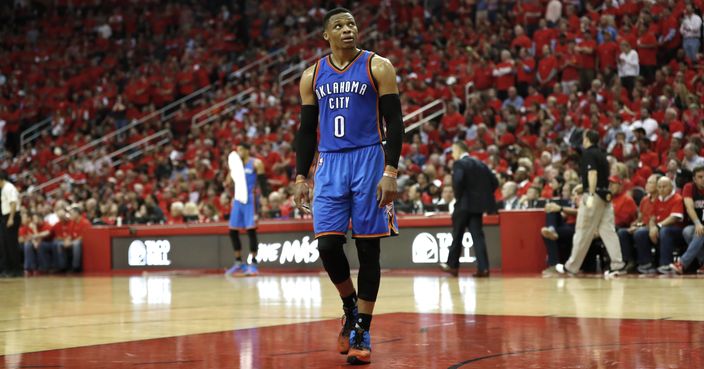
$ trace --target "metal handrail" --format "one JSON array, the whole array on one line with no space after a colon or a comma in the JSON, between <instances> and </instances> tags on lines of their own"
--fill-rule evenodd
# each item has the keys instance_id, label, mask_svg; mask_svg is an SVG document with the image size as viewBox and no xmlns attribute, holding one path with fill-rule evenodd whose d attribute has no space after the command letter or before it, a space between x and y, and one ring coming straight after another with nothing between
<instances>
[{"instance_id":1,"label":"metal handrail","mask_svg":"<svg viewBox=\"0 0 704 369\"><path fill-rule=\"evenodd\" d=\"M128 159L131 159L139 155L145 151L139 147L156 139L163 137L159 142L157 146L159 146L166 142L171 141L170 133L170 129L164 129L133 143L112 152L103 157L110 159L111 164L113 167L119 165L123 160L112 160L117 157L136 148L140 148L135 151L128 154Z\"/></svg>"},{"instance_id":2,"label":"metal handrail","mask_svg":"<svg viewBox=\"0 0 704 369\"><path fill-rule=\"evenodd\" d=\"M161 120L164 121L169 119L175 115L178 107L179 106L184 103L193 100L209 91L213 88L213 83L200 89L167 105L159 110L161 115ZM172 108L176 108L173 112L169 112Z\"/></svg>"},{"instance_id":3,"label":"metal handrail","mask_svg":"<svg viewBox=\"0 0 704 369\"><path fill-rule=\"evenodd\" d=\"M283 47L271 53L270 53L263 57L255 60L254 62L250 63L239 69L230 73L228 77L229 79L240 78L248 71L257 67L259 67L268 60L272 59L277 56L284 53L287 48ZM275 60L265 65L267 67L274 64Z\"/></svg>"},{"instance_id":4,"label":"metal handrail","mask_svg":"<svg viewBox=\"0 0 704 369\"><path fill-rule=\"evenodd\" d=\"M214 110L228 104L234 100L240 99L243 95L250 94L255 90L251 87L244 90L222 101L218 102L206 109L194 115L192 119L192 125L196 125L199 118L208 114Z\"/></svg>"},{"instance_id":5,"label":"metal handrail","mask_svg":"<svg viewBox=\"0 0 704 369\"><path fill-rule=\"evenodd\" d=\"M405 133L409 133L422 125L446 113L446 105L444 99L436 99L417 110L403 117L404 124L405 123L419 116L419 120L416 122L405 128ZM440 104L441 109L432 112L427 115L424 113Z\"/></svg>"},{"instance_id":6,"label":"metal handrail","mask_svg":"<svg viewBox=\"0 0 704 369\"><path fill-rule=\"evenodd\" d=\"M280 93L282 91L284 86L300 78L300 74L311 64L313 60L317 59L323 55L327 50L317 50L314 54L303 60L287 68L278 75ZM371 39L374 39L378 36L377 27L376 25L372 25L362 34L365 35L361 38L360 45Z\"/></svg>"},{"instance_id":7,"label":"metal handrail","mask_svg":"<svg viewBox=\"0 0 704 369\"><path fill-rule=\"evenodd\" d=\"M24 149L25 145L33 141L39 137L43 131L49 130L51 126L52 117L48 117L26 129L21 133L20 140L20 150Z\"/></svg>"},{"instance_id":8,"label":"metal handrail","mask_svg":"<svg viewBox=\"0 0 704 369\"><path fill-rule=\"evenodd\" d=\"M166 113L168 110L181 104L199 97L211 89L213 85L209 85L194 92L176 101L171 103L160 109L151 113L146 116L134 121L119 129L113 131L100 138L94 140L59 157L54 159L51 163L59 163L69 158L86 151L106 142L111 139L130 130L132 128L140 125L159 115L162 121L169 119L176 114L170 113Z\"/></svg>"},{"instance_id":9,"label":"metal handrail","mask_svg":"<svg viewBox=\"0 0 704 369\"><path fill-rule=\"evenodd\" d=\"M252 100L253 96L251 93L246 99L229 106L222 111L214 115L212 115L205 119L199 122L192 124L192 127L199 128L217 119L221 116L229 113L236 109L238 106L247 104Z\"/></svg>"},{"instance_id":10,"label":"metal handrail","mask_svg":"<svg viewBox=\"0 0 704 369\"><path fill-rule=\"evenodd\" d=\"M36 186L30 186L28 189L23 192L23 195L27 195L31 192L35 192L40 191L47 187L52 185L63 181L66 182L72 182L73 178L69 175L67 174L63 174L63 175L56 177L41 184Z\"/></svg>"},{"instance_id":11,"label":"metal handrail","mask_svg":"<svg viewBox=\"0 0 704 369\"><path fill-rule=\"evenodd\" d=\"M104 158L108 158L111 160L116 157L132 149L161 136L168 135L171 131L168 129L164 129L155 133L140 140L130 144L112 152L105 155Z\"/></svg>"}]
</instances>

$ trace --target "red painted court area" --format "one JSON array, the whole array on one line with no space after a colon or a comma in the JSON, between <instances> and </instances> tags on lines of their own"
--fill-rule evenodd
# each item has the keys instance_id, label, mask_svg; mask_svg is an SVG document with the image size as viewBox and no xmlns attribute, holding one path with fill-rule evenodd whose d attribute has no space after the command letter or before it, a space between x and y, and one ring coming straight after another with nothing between
<instances>
[{"instance_id":1,"label":"red painted court area","mask_svg":"<svg viewBox=\"0 0 704 369\"><path fill-rule=\"evenodd\" d=\"M661 368L704 368L704 322L649 320L587 319L544 317L490 316L397 313L376 316L373 323L373 362L365 368ZM335 319L327 321L194 335L32 353L2 358L0 368L133 368L150 369L173 368L261 368L281 369L349 367L343 355L336 354L333 349L339 324Z\"/></svg>"}]
</instances>

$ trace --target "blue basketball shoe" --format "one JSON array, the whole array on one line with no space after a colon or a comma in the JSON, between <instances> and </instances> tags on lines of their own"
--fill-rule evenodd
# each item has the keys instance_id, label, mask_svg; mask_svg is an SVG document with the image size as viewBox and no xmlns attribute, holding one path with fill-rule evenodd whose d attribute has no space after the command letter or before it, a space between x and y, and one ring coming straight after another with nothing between
<instances>
[{"instance_id":1,"label":"blue basketball shoe","mask_svg":"<svg viewBox=\"0 0 704 369\"><path fill-rule=\"evenodd\" d=\"M236 261L233 265L233 266L228 269L225 273L227 275L242 273L245 271L246 266L239 261Z\"/></svg>"},{"instance_id":2,"label":"blue basketball shoe","mask_svg":"<svg viewBox=\"0 0 704 369\"><path fill-rule=\"evenodd\" d=\"M369 331L365 331L359 327L355 327L351 332L349 341L350 343L350 347L347 358L347 363L354 365L359 365L371 363L371 337Z\"/></svg>"},{"instance_id":3,"label":"blue basketball shoe","mask_svg":"<svg viewBox=\"0 0 704 369\"><path fill-rule=\"evenodd\" d=\"M253 276L258 275L258 268L256 264L249 264L244 267L244 275L249 276Z\"/></svg>"}]
</instances>

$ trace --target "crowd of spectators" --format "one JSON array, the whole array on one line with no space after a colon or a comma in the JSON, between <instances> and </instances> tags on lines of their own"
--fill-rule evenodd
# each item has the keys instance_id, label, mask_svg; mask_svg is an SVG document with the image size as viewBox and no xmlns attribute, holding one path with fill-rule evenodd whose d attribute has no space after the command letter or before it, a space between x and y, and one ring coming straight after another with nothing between
<instances>
[{"instance_id":1,"label":"crowd of spectators","mask_svg":"<svg viewBox=\"0 0 704 369\"><path fill-rule=\"evenodd\" d=\"M501 181L496 196L504 209L542 208L554 198L569 197L577 181L578 149L583 129L597 129L610 156L613 175L618 178L621 193L643 193L649 177L656 172L670 179L676 192L684 187L688 173L704 163L702 155L704 85L700 51L702 2L678 0L638 1L470 1L424 2L410 1L362 1L375 11L356 15L361 31L371 13L379 36L363 46L391 59L398 73L404 113L409 113L439 98L448 109L442 117L407 134L399 167L400 198L395 203L400 214L448 211L452 200L449 147L454 140L465 140L473 156L489 164ZM267 51L265 47L249 49L267 39L295 44L305 31L290 36L290 30L319 24L327 4L313 1L290 10L299 15L282 30L268 20L290 17L263 1L255 20L246 22L251 34L255 28L265 35L246 40L239 31L232 35L240 48L220 53L212 43L228 39L219 33L236 30L244 17L228 7L209 9L187 1L170 6L175 14L189 13L200 21L191 23L189 30L207 29L202 35L192 36L178 23L163 30L183 42L157 60L156 46L136 47L134 41L151 39L155 21L137 22L144 35L111 39L120 55L111 72L95 81L122 81L109 105L108 119L121 116L112 107L122 104L125 110L140 108L143 114L157 108L152 93L142 105L127 87L156 83L165 68L176 73L172 81L182 81L178 70L202 65L202 82L220 85L204 102L183 106L174 121L147 123L123 138L132 141L163 128L172 128L174 141L115 167L100 158L111 148L97 149L92 156L73 160L64 167L55 167L49 159L60 141L84 142L95 136L92 129L112 129L112 125L80 123L90 130L65 129L74 136L49 137L34 148L34 157L24 151L7 166L16 176L31 170L37 175L67 173L75 180L61 185L50 197L35 191L24 197L26 212L45 217L68 205L78 205L93 224L217 222L228 217L232 190L225 166L227 154L241 141L253 143L253 155L264 161L270 188L259 195L259 219L298 217L289 188L295 165L291 147L298 119L297 85L277 86L278 73L255 73L247 79L228 80L226 75L241 65L239 57ZM251 102L201 128L188 127L189 114L248 87L256 88ZM12 64L0 68L7 82L0 86L6 98L19 82L30 86L26 75L14 77ZM285 65L292 65L310 55L310 48L323 47L318 39L314 46L290 47ZM131 8L106 6L86 13L109 23L111 10ZM39 28L37 21L28 21L13 37L28 42L30 30ZM102 52L97 60L102 68L113 54ZM99 39L97 32L86 32L79 38ZM136 19L158 13L139 12ZM78 121L72 117L66 127L74 127ZM96 90L86 95L96 99Z\"/></svg>"}]
</instances>

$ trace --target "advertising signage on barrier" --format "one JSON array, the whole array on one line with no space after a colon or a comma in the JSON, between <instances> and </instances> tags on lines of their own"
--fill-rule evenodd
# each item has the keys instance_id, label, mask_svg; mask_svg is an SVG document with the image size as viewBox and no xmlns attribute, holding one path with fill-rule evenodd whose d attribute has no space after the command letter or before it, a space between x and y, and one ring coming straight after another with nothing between
<instances>
[{"instance_id":1,"label":"advertising signage on barrier","mask_svg":"<svg viewBox=\"0 0 704 369\"><path fill-rule=\"evenodd\" d=\"M282 265L287 263L304 264L308 264L315 263L319 258L319 253L317 247L318 241L309 236L305 236L301 239L285 240L283 242L259 243L258 248L257 261L260 263L278 263Z\"/></svg>"},{"instance_id":2,"label":"advertising signage on barrier","mask_svg":"<svg viewBox=\"0 0 704 369\"><path fill-rule=\"evenodd\" d=\"M419 264L447 262L449 251L453 238L451 232L440 232L436 233L422 232L416 235L412 244L412 263ZM460 263L475 263L476 257L470 255L470 249L473 245L473 241L470 232L465 232L462 243L463 247L460 259Z\"/></svg>"},{"instance_id":3,"label":"advertising signage on barrier","mask_svg":"<svg viewBox=\"0 0 704 369\"><path fill-rule=\"evenodd\" d=\"M130 243L128 250L128 266L166 266L170 265L169 254L171 247L169 240L135 240Z\"/></svg>"},{"instance_id":4,"label":"advertising signage on barrier","mask_svg":"<svg viewBox=\"0 0 704 369\"><path fill-rule=\"evenodd\" d=\"M226 269L233 263L233 253L229 237L222 234L209 234L200 236L118 237L112 239L112 268L116 270L133 269ZM440 262L446 262L452 239L452 235L447 227L424 227L422 228L402 228L399 236L383 240L381 250L381 262L383 268L428 268ZM317 242L309 232L288 232L286 233L260 233L259 238L259 248L257 259L262 269L321 269L322 265L317 247ZM489 225L484 227L491 267L501 267L501 250L498 227ZM475 264L472 236L465 232L463 239L463 248L460 263ZM358 268L358 263L354 241L348 238L345 250L352 268ZM242 250L245 257L248 250L246 246Z\"/></svg>"}]
</instances>

